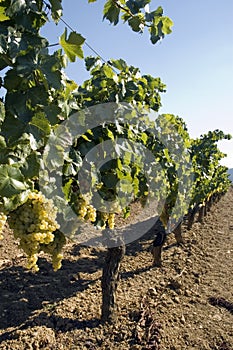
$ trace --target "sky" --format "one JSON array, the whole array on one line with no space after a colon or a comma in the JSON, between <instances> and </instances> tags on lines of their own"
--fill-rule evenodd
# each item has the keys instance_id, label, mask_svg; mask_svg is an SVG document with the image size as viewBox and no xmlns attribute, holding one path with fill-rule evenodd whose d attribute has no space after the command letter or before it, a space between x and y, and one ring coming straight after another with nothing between
<instances>
[{"instance_id":1,"label":"sky","mask_svg":"<svg viewBox=\"0 0 233 350\"><path fill-rule=\"evenodd\" d=\"M170 17L174 23L173 32L158 44L154 45L150 42L148 33L140 34L132 32L127 24L120 24L116 26L110 25L108 21L103 21L102 11L105 0L98 0L94 3L88 4L88 0L64 0L63 5L64 10L63 18L76 32L80 33L86 38L86 42L90 45L106 60L113 58L123 58L129 64L140 68L141 74L150 74L156 77L160 77L167 87L167 92L162 95L162 104L161 113L170 113L181 116L187 124L191 137L197 137L210 130L220 129L233 135L233 24L232 20L233 0L197 0L193 1L181 0L152 0L149 10L155 10L159 5L163 7L165 15ZM79 84L89 77L85 70L83 61L78 59L75 63L70 63L66 71L67 75ZM55 25L52 21L44 27L42 34L52 43L57 43L59 37L63 32L66 26L62 23ZM228 155L221 163L233 168L233 140L219 142L220 149ZM85 55L95 55L85 44L84 49Z\"/></svg>"}]
</instances>

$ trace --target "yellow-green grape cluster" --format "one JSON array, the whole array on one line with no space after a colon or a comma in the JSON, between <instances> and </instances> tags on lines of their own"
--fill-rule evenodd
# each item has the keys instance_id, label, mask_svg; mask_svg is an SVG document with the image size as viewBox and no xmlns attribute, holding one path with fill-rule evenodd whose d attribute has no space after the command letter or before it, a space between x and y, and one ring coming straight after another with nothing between
<instances>
[{"instance_id":1,"label":"yellow-green grape cluster","mask_svg":"<svg viewBox=\"0 0 233 350\"><path fill-rule=\"evenodd\" d=\"M49 243L48 245L44 245L42 248L42 250L46 253L50 254L52 258L52 261L53 269L56 271L61 268L61 264L63 257L63 256L61 253L62 249L66 242L66 241L65 237L63 233L59 231L56 231L54 234L54 238L53 242Z\"/></svg>"},{"instance_id":2,"label":"yellow-green grape cluster","mask_svg":"<svg viewBox=\"0 0 233 350\"><path fill-rule=\"evenodd\" d=\"M38 270L37 262L38 258L37 254L44 249L42 249L54 241L54 233L59 227L56 221L57 211L52 201L47 199L41 193L31 192L26 203L19 207L10 215L9 222L10 228L12 228L14 233L15 238L20 238L20 247L24 250L28 257L28 262L27 267L30 269Z\"/></svg>"},{"instance_id":3,"label":"yellow-green grape cluster","mask_svg":"<svg viewBox=\"0 0 233 350\"><path fill-rule=\"evenodd\" d=\"M86 201L82 198L78 198L78 200L76 204L75 209L78 215L79 216L83 219L84 219L87 213L87 205Z\"/></svg>"},{"instance_id":4,"label":"yellow-green grape cluster","mask_svg":"<svg viewBox=\"0 0 233 350\"><path fill-rule=\"evenodd\" d=\"M4 213L0 212L0 240L4 238L3 237L2 232L7 220L7 217Z\"/></svg>"},{"instance_id":5,"label":"yellow-green grape cluster","mask_svg":"<svg viewBox=\"0 0 233 350\"><path fill-rule=\"evenodd\" d=\"M85 220L90 220L88 221L95 222L96 220L96 210L92 205L88 205L87 208L87 213L85 217Z\"/></svg>"},{"instance_id":6,"label":"yellow-green grape cluster","mask_svg":"<svg viewBox=\"0 0 233 350\"><path fill-rule=\"evenodd\" d=\"M115 213L112 213L100 212L101 225L101 229L105 229L106 227L106 226L111 229L114 229L115 225Z\"/></svg>"},{"instance_id":7,"label":"yellow-green grape cluster","mask_svg":"<svg viewBox=\"0 0 233 350\"><path fill-rule=\"evenodd\" d=\"M109 214L105 212L101 212L100 214L101 220L101 229L105 229L106 227L106 223L107 225L108 221Z\"/></svg>"},{"instance_id":8,"label":"yellow-green grape cluster","mask_svg":"<svg viewBox=\"0 0 233 350\"><path fill-rule=\"evenodd\" d=\"M96 220L96 210L92 205L88 204L88 200L87 202L82 196L81 198L79 197L76 204L75 209L75 210L79 217L80 217L85 220L92 221L90 222L95 222Z\"/></svg>"},{"instance_id":9,"label":"yellow-green grape cluster","mask_svg":"<svg viewBox=\"0 0 233 350\"><path fill-rule=\"evenodd\" d=\"M108 225L110 229L114 229L115 223L115 214L113 213L109 213L108 218Z\"/></svg>"}]
</instances>

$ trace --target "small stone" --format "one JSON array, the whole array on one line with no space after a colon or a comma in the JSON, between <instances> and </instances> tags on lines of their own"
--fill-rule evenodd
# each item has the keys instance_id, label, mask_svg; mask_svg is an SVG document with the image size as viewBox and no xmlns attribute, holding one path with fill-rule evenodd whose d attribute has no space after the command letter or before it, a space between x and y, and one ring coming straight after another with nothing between
<instances>
[{"instance_id":1,"label":"small stone","mask_svg":"<svg viewBox=\"0 0 233 350\"><path fill-rule=\"evenodd\" d=\"M191 296L192 292L190 290L186 289L185 292L185 296L189 296L187 297Z\"/></svg>"},{"instance_id":2,"label":"small stone","mask_svg":"<svg viewBox=\"0 0 233 350\"><path fill-rule=\"evenodd\" d=\"M180 299L177 295L176 297L175 295L174 300L176 303L180 303Z\"/></svg>"},{"instance_id":3,"label":"small stone","mask_svg":"<svg viewBox=\"0 0 233 350\"><path fill-rule=\"evenodd\" d=\"M215 321L221 321L222 319L222 317L218 314L216 314L211 318Z\"/></svg>"},{"instance_id":4,"label":"small stone","mask_svg":"<svg viewBox=\"0 0 233 350\"><path fill-rule=\"evenodd\" d=\"M180 281L176 280L172 280L170 284L170 287L176 290L176 289L180 289L182 287L182 283Z\"/></svg>"},{"instance_id":5,"label":"small stone","mask_svg":"<svg viewBox=\"0 0 233 350\"><path fill-rule=\"evenodd\" d=\"M186 322L184 315L182 314L180 321L182 324L185 324Z\"/></svg>"},{"instance_id":6,"label":"small stone","mask_svg":"<svg viewBox=\"0 0 233 350\"><path fill-rule=\"evenodd\" d=\"M157 292L155 288L149 288L148 291L151 296L157 296L158 293Z\"/></svg>"},{"instance_id":7,"label":"small stone","mask_svg":"<svg viewBox=\"0 0 233 350\"><path fill-rule=\"evenodd\" d=\"M168 300L167 298L167 304L173 304L173 300L169 298Z\"/></svg>"}]
</instances>

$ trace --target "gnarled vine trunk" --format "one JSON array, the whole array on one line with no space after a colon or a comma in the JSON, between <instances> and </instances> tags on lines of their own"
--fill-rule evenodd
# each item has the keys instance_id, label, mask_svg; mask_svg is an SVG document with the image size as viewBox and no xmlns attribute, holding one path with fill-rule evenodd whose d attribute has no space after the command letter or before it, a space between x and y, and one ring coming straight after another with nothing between
<instances>
[{"instance_id":1,"label":"gnarled vine trunk","mask_svg":"<svg viewBox=\"0 0 233 350\"><path fill-rule=\"evenodd\" d=\"M119 278L119 274L120 264L125 254L125 245L121 245L116 247L108 248L103 269L102 279L101 283L102 291L102 313L101 317L102 321L106 322L106 321L111 323L115 321L117 316L116 313L116 292Z\"/></svg>"},{"instance_id":2,"label":"gnarled vine trunk","mask_svg":"<svg viewBox=\"0 0 233 350\"><path fill-rule=\"evenodd\" d=\"M183 243L182 232L182 223L180 222L177 227L173 230L177 244L181 244Z\"/></svg>"},{"instance_id":3,"label":"gnarled vine trunk","mask_svg":"<svg viewBox=\"0 0 233 350\"><path fill-rule=\"evenodd\" d=\"M204 216L205 212L205 207L203 206L202 205L199 209L198 222L203 223Z\"/></svg>"},{"instance_id":4,"label":"gnarled vine trunk","mask_svg":"<svg viewBox=\"0 0 233 350\"><path fill-rule=\"evenodd\" d=\"M153 266L156 267L160 267L162 263L161 261L162 249L163 246L166 240L166 231L163 225L161 220L159 219L156 223L154 230L155 230L155 238L153 242L152 252L153 258Z\"/></svg>"},{"instance_id":5,"label":"gnarled vine trunk","mask_svg":"<svg viewBox=\"0 0 233 350\"><path fill-rule=\"evenodd\" d=\"M187 229L190 230L191 230L192 227L195 219L195 216L198 211L198 205L195 205L193 209L190 210L188 214Z\"/></svg>"}]
</instances>

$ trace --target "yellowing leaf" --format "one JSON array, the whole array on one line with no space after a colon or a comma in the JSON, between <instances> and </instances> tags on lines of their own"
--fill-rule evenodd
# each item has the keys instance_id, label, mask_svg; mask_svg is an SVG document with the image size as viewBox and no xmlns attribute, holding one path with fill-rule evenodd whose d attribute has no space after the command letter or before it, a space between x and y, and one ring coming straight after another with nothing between
<instances>
[{"instance_id":1,"label":"yellowing leaf","mask_svg":"<svg viewBox=\"0 0 233 350\"><path fill-rule=\"evenodd\" d=\"M85 38L82 37L82 35L75 32L71 32L67 40L67 29L65 29L65 30L61 37L60 38L59 42L66 54L68 58L71 62L75 62L76 58L77 57L78 57L82 59L84 58L82 47L83 43L85 42Z\"/></svg>"},{"instance_id":2,"label":"yellowing leaf","mask_svg":"<svg viewBox=\"0 0 233 350\"><path fill-rule=\"evenodd\" d=\"M2 22L6 20L11 19L9 17L5 15L5 11L6 7L4 7L0 6L0 22Z\"/></svg>"}]
</instances>

